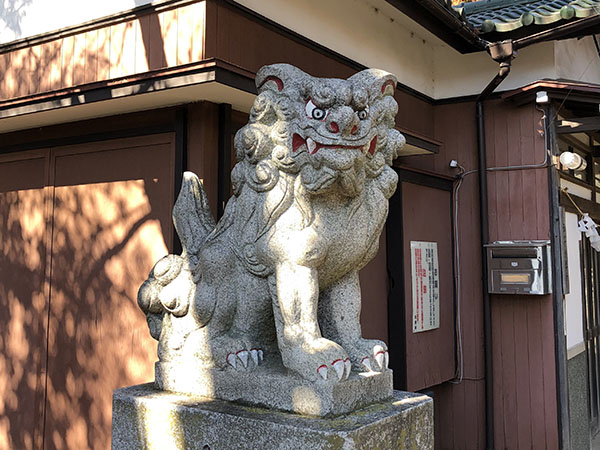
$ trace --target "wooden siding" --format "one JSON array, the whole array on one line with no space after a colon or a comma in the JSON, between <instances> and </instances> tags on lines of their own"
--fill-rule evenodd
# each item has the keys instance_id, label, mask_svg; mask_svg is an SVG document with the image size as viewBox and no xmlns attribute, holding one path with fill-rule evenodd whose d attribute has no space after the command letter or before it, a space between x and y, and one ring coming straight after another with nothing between
<instances>
[{"instance_id":1,"label":"wooden siding","mask_svg":"<svg viewBox=\"0 0 600 450\"><path fill-rule=\"evenodd\" d=\"M463 352L463 379L461 384L446 383L433 387L435 414L435 441L437 449L460 449L477 450L485 448L485 375L483 345L483 316L481 274L481 256L479 218L479 185L476 173L464 178L460 191L458 227L461 267L461 313ZM449 167L449 160L455 159L468 170L477 169L475 110L473 102L434 106L433 114L426 119L435 125L433 138L443 143L439 155L403 157L395 161L398 165L446 176L454 176L458 171ZM460 126L457 125L457 117L461 117Z\"/></svg>"},{"instance_id":2,"label":"wooden siding","mask_svg":"<svg viewBox=\"0 0 600 450\"><path fill-rule=\"evenodd\" d=\"M552 296L528 296L496 295L491 297L492 311L492 334L494 353L494 409L496 448L523 449L542 447L548 449L558 449L555 356ZM488 173L489 195L490 240L535 239L550 239L550 231L547 169L542 169ZM542 114L530 105L518 107L497 100L486 109L486 140L488 148L488 163L489 167L541 163L545 158L544 140L540 132L543 128L541 121Z\"/></svg>"},{"instance_id":3,"label":"wooden siding","mask_svg":"<svg viewBox=\"0 0 600 450\"><path fill-rule=\"evenodd\" d=\"M142 15L137 18L54 39L28 47L6 52L0 54L0 83L0 102L12 99L65 89L84 84L111 80L162 68L182 65L202 60L204 53L205 2L196 2L172 9Z\"/></svg>"},{"instance_id":4,"label":"wooden siding","mask_svg":"<svg viewBox=\"0 0 600 450\"><path fill-rule=\"evenodd\" d=\"M558 440L552 296L492 296L492 328L495 449L557 448ZM481 262L480 252L478 183L477 174L471 174L464 179L460 192L459 215L459 235L462 277L461 282L464 359L464 379L461 385L445 384L434 388L436 415L436 447L441 449L462 448L475 450L485 447L485 398L481 284L480 280ZM549 207L546 169L520 171L488 172L489 195L490 240L511 239L549 239ZM540 163L544 158L544 140L541 134L541 114L531 105L518 107L500 100L486 102L486 142L488 154L488 167ZM430 157L406 157L399 160L400 164L436 173L450 175L457 172L447 165L454 158L468 170L477 169L475 110L473 102L435 106L435 139L444 142L440 154ZM461 117L460 130L457 129L456 117Z\"/></svg>"}]
</instances>

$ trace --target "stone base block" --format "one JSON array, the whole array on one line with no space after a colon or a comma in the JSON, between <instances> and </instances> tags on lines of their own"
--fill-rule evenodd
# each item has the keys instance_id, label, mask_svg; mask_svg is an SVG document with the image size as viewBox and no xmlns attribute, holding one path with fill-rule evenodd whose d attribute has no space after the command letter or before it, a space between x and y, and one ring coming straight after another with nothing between
<instances>
[{"instance_id":1,"label":"stone base block","mask_svg":"<svg viewBox=\"0 0 600 450\"><path fill-rule=\"evenodd\" d=\"M376 403L359 410L333 418L311 417L178 394L158 390L152 383L115 390L113 398L112 450L155 449L190 449L199 450L258 449L262 450L277 449L303 450L320 449L433 449L433 401L425 395L394 391L392 398L387 401Z\"/></svg>"},{"instance_id":2,"label":"stone base block","mask_svg":"<svg viewBox=\"0 0 600 450\"><path fill-rule=\"evenodd\" d=\"M168 391L221 400L231 401L302 414L320 416L328 416L346 413L375 402L383 401L392 397L393 383L391 370L381 373L352 374L347 380L339 383L328 381L311 382L289 374L282 366L262 366L253 371L248 372L229 370L207 369L192 365L186 366L180 364L157 362L155 368L156 387Z\"/></svg>"}]
</instances>

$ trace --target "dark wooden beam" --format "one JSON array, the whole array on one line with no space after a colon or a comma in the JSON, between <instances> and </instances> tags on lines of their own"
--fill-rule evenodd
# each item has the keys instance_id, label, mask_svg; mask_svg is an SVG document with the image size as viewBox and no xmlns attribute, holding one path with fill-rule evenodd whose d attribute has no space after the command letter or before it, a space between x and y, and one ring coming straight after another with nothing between
<instances>
[{"instance_id":1,"label":"dark wooden beam","mask_svg":"<svg viewBox=\"0 0 600 450\"><path fill-rule=\"evenodd\" d=\"M594 202L574 195L570 195L573 200L582 211L588 213L590 217L600 222L600 204ZM564 206L567 211L579 214L578 210L577 210L567 195L562 191L560 193L560 206Z\"/></svg>"},{"instance_id":2,"label":"dark wooden beam","mask_svg":"<svg viewBox=\"0 0 600 450\"><path fill-rule=\"evenodd\" d=\"M231 104L223 103L219 105L218 113L219 117L218 148L218 193L217 216L219 220L224 212L226 203L230 196L231 184L230 180L231 164L232 130L232 108Z\"/></svg>"},{"instance_id":3,"label":"dark wooden beam","mask_svg":"<svg viewBox=\"0 0 600 450\"><path fill-rule=\"evenodd\" d=\"M595 116L591 117L576 118L565 120L556 120L556 130L557 134L575 133L584 132L596 132L600 130L600 116Z\"/></svg>"}]
</instances>

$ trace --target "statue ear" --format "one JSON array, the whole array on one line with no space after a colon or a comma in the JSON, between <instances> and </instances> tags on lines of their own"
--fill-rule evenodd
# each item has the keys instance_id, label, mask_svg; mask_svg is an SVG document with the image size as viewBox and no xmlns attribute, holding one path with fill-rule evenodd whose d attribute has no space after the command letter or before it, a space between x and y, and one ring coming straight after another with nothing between
<instances>
[{"instance_id":1,"label":"statue ear","mask_svg":"<svg viewBox=\"0 0 600 450\"><path fill-rule=\"evenodd\" d=\"M268 89L273 91L280 92L290 87L290 85L295 84L306 77L306 74L297 68L288 64L274 64L270 65L264 66L257 71L255 83L259 93Z\"/></svg>"},{"instance_id":2,"label":"statue ear","mask_svg":"<svg viewBox=\"0 0 600 450\"><path fill-rule=\"evenodd\" d=\"M381 97L394 94L397 82L395 75L378 69L366 69L356 74L349 78L352 83L366 88L373 97Z\"/></svg>"}]
</instances>

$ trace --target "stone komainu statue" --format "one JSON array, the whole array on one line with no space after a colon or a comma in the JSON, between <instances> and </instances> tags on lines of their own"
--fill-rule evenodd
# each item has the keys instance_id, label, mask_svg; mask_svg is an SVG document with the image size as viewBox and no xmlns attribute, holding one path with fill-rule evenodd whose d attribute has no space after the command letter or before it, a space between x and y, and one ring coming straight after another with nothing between
<instances>
[{"instance_id":1,"label":"stone komainu statue","mask_svg":"<svg viewBox=\"0 0 600 450\"><path fill-rule=\"evenodd\" d=\"M389 167L406 140L394 127L397 104L393 97L396 84L395 76L379 70L367 69L345 80L315 78L290 65L278 64L261 68L255 78L259 92L251 111L249 123L235 135L235 148L238 161L231 174L234 193L221 220L215 225L202 185L195 175L187 172L172 216L183 247L182 255L168 255L158 262L139 291L137 302L146 315L151 334L159 342L158 351L160 362L193 361L200 367L247 371L281 364L306 379L336 382L346 379L351 372L382 371L388 367L388 353L384 342L362 338L359 320L361 300L358 271L374 257L388 211L388 200L396 188L397 174Z\"/></svg>"}]
</instances>

